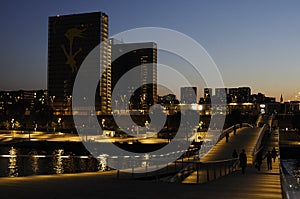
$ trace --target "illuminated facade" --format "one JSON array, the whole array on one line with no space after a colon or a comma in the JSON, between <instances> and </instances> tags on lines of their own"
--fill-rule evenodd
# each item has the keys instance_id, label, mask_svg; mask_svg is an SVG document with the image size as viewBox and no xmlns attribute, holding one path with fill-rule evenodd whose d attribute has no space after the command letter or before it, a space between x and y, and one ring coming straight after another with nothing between
<instances>
[{"instance_id":1,"label":"illuminated facade","mask_svg":"<svg viewBox=\"0 0 300 199\"><path fill-rule=\"evenodd\" d=\"M15 111L19 112L19 114L24 114L22 113L24 112L20 110L25 110L24 115L29 115L31 111L34 111L34 109L40 109L45 106L47 105L47 91L45 90L21 90L17 91L0 91L0 115L2 114L7 115L11 115L10 111L14 110ZM18 107L22 107L19 110Z\"/></svg>"},{"instance_id":2,"label":"illuminated facade","mask_svg":"<svg viewBox=\"0 0 300 199\"><path fill-rule=\"evenodd\" d=\"M48 90L50 102L54 110L54 115L71 115L71 102L73 86L78 69L88 54L98 45L102 42L107 40L108 36L108 17L105 13L99 12L92 13L88 13L49 17L48 46ZM96 94L96 101L100 101L98 104L102 114L106 114L111 111L110 102L111 93L110 82L109 83L111 70L110 67L110 53L107 45L103 45L99 53L99 59L100 63L99 70L99 80L100 78L100 73L103 73L101 83L97 93Z\"/></svg>"},{"instance_id":3,"label":"illuminated facade","mask_svg":"<svg viewBox=\"0 0 300 199\"><path fill-rule=\"evenodd\" d=\"M121 110L140 110L144 112L148 111L149 107L157 102L157 46L154 42L138 43L120 43L114 42L111 47L112 55L112 61L113 59L111 70L112 68L112 89L114 93L115 97L112 103L116 103L116 109ZM126 74L130 75L126 81L127 85L117 90L115 88L118 81ZM136 66L140 66L136 70L132 71ZM147 84L152 81L154 83ZM132 91L133 95L129 95ZM131 69L131 73L126 73L130 71ZM127 101L130 104L126 104Z\"/></svg>"}]
</instances>

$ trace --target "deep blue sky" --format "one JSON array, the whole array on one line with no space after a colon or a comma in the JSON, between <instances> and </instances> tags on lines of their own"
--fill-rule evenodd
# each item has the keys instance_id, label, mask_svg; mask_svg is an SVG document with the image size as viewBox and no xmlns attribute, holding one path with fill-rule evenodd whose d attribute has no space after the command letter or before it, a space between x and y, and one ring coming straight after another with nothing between
<instances>
[{"instance_id":1,"label":"deep blue sky","mask_svg":"<svg viewBox=\"0 0 300 199\"><path fill-rule=\"evenodd\" d=\"M217 64L222 74L226 87L250 86L254 92L262 92L279 99L281 92L284 96L285 100L294 99L300 90L300 1L257 0L247 1L213 1L209 0L201 1L171 1L153 0L149 1L133 0L129 1L97 0L53 0L49 1L33 0L19 1L12 0L0 2L0 22L1 26L0 39L0 89L12 90L19 89L46 89L47 67L47 37L48 17L53 15L95 11L103 11L109 15L109 23L110 35L133 28L152 26L170 28L186 34L198 41L208 52Z\"/></svg>"}]
</instances>

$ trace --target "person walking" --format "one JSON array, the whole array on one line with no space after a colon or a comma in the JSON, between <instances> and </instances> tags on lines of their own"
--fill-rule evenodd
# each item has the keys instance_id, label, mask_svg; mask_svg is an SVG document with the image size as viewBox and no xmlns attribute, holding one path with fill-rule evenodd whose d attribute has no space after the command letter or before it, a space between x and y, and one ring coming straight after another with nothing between
<instances>
[{"instance_id":1,"label":"person walking","mask_svg":"<svg viewBox=\"0 0 300 199\"><path fill-rule=\"evenodd\" d=\"M276 158L277 156L277 152L274 146L271 153L272 154L273 162L275 163Z\"/></svg>"},{"instance_id":2,"label":"person walking","mask_svg":"<svg viewBox=\"0 0 300 199\"><path fill-rule=\"evenodd\" d=\"M228 143L229 139L229 133L227 131L225 135L226 137L226 143Z\"/></svg>"},{"instance_id":3,"label":"person walking","mask_svg":"<svg viewBox=\"0 0 300 199\"><path fill-rule=\"evenodd\" d=\"M271 151L268 151L264 158L265 159L266 157L267 161L267 166L268 170L272 170L272 156Z\"/></svg>"},{"instance_id":4,"label":"person walking","mask_svg":"<svg viewBox=\"0 0 300 199\"><path fill-rule=\"evenodd\" d=\"M232 154L232 158L236 159L237 157L238 159L238 154L236 150L237 149L234 149Z\"/></svg>"},{"instance_id":5,"label":"person walking","mask_svg":"<svg viewBox=\"0 0 300 199\"><path fill-rule=\"evenodd\" d=\"M255 167L256 167L259 172L262 164L263 159L262 156L262 152L261 151L259 152L258 153L256 157Z\"/></svg>"},{"instance_id":6,"label":"person walking","mask_svg":"<svg viewBox=\"0 0 300 199\"><path fill-rule=\"evenodd\" d=\"M245 170L247 165L247 157L245 153L245 149L243 149L241 153L239 155L240 166L242 169L242 174L245 174Z\"/></svg>"}]
</instances>

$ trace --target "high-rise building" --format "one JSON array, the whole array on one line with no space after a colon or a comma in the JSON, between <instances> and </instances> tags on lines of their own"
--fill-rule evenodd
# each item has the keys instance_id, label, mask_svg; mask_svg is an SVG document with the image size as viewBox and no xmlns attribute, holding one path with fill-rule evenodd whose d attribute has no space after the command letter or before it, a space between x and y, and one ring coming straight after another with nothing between
<instances>
[{"instance_id":1,"label":"high-rise building","mask_svg":"<svg viewBox=\"0 0 300 199\"><path fill-rule=\"evenodd\" d=\"M114 40L109 40L113 42L111 46L112 56L112 81L113 101L115 101L111 103L116 103L116 108L119 109L143 110L146 112L148 111L149 107L156 103L158 98L157 95L157 47L156 43L151 42L141 43L121 43ZM125 74L129 75L126 80L126 82L120 90L120 87L116 88L118 82Z\"/></svg>"},{"instance_id":2,"label":"high-rise building","mask_svg":"<svg viewBox=\"0 0 300 199\"><path fill-rule=\"evenodd\" d=\"M207 104L211 103L212 89L213 88L204 88L204 100L206 104L207 102Z\"/></svg>"},{"instance_id":3,"label":"high-rise building","mask_svg":"<svg viewBox=\"0 0 300 199\"><path fill-rule=\"evenodd\" d=\"M105 13L99 12L92 12L94 13L72 14L73 15L55 16L49 17L48 48L48 92L50 100L54 110L54 114L68 115L71 114L71 100L74 81L79 68L86 56L98 45L102 42L107 40L108 36L108 17ZM110 104L111 90L109 82L110 73L109 50L107 45L103 45L99 53L99 80L102 72L102 78L98 92L96 96L101 95L101 104L101 113L105 114L110 113Z\"/></svg>"},{"instance_id":4,"label":"high-rise building","mask_svg":"<svg viewBox=\"0 0 300 199\"><path fill-rule=\"evenodd\" d=\"M197 102L197 87L181 87L181 103L184 104L192 104Z\"/></svg>"}]
</instances>

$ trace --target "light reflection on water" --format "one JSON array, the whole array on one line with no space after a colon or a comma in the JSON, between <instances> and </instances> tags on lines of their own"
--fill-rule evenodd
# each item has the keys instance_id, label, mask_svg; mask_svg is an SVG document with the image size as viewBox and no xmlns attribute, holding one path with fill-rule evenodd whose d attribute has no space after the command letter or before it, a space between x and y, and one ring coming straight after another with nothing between
<instances>
[{"instance_id":1,"label":"light reflection on water","mask_svg":"<svg viewBox=\"0 0 300 199\"><path fill-rule=\"evenodd\" d=\"M63 162L62 156L64 152L64 150L62 149L58 149L54 151L53 162L53 168L56 174L60 174L64 173Z\"/></svg>"},{"instance_id":2,"label":"light reflection on water","mask_svg":"<svg viewBox=\"0 0 300 199\"><path fill-rule=\"evenodd\" d=\"M23 149L17 149L13 147L10 148L4 147L0 149L0 177L12 177L33 175L50 174L74 173L87 172L94 172L107 170L106 160L102 160L98 161L94 158L87 155L83 155L79 156L72 153L73 152L68 152L63 149L56 149L52 151L48 151Z\"/></svg>"},{"instance_id":3,"label":"light reflection on water","mask_svg":"<svg viewBox=\"0 0 300 199\"><path fill-rule=\"evenodd\" d=\"M281 163L284 169L283 170L284 181L282 182L284 183L283 186L286 192L287 196L287 198L293 199L297 199L300 198L300 161L297 159L281 159Z\"/></svg>"},{"instance_id":4,"label":"light reflection on water","mask_svg":"<svg viewBox=\"0 0 300 199\"><path fill-rule=\"evenodd\" d=\"M9 172L9 177L17 177L18 175L17 157L17 150L15 148L11 147L9 151L9 162L8 166Z\"/></svg>"},{"instance_id":5,"label":"light reflection on water","mask_svg":"<svg viewBox=\"0 0 300 199\"><path fill-rule=\"evenodd\" d=\"M32 170L34 175L38 173L39 169L39 163L38 165L39 158L37 152L38 151L33 150L35 151L32 151L29 153L30 157L30 161Z\"/></svg>"}]
</instances>

